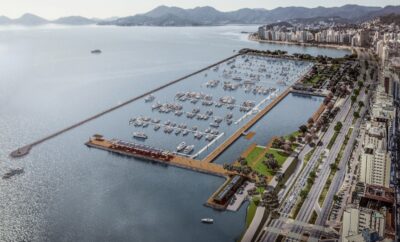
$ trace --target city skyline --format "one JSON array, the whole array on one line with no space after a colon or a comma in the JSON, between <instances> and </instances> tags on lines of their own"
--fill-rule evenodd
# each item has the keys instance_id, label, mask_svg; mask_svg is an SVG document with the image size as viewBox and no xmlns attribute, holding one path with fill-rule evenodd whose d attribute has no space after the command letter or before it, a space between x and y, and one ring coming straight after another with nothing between
<instances>
[{"instance_id":1,"label":"city skyline","mask_svg":"<svg viewBox=\"0 0 400 242\"><path fill-rule=\"evenodd\" d=\"M60 17L78 15L91 18L106 18L115 16L122 17L147 12L160 5L173 6L184 8L192 8L204 6L210 6L222 11L233 11L242 8L262 8L270 10L279 7L300 6L299 2L292 0L285 0L277 2L266 2L259 0L253 0L247 1L235 0L231 1L229 5L221 0L214 1L204 0L188 1L174 0L152 0L144 2L123 0L119 0L111 2L104 0L95 1L91 0L80 1L76 0L66 1L57 1L57 3L50 0L40 0L33 2L29 2L21 0L4 0L2 4L2 10L0 14L12 18L17 18L26 13L31 13L49 19L55 19ZM349 2L344 0L334 1L325 1L322 5L320 1L311 0L301 4L302 7L312 8L321 6L324 7L339 7L348 4L354 4L368 6L383 7L389 5L398 5L397 1L393 0L385 0L378 3L375 1L362 1L358 0Z\"/></svg>"}]
</instances>

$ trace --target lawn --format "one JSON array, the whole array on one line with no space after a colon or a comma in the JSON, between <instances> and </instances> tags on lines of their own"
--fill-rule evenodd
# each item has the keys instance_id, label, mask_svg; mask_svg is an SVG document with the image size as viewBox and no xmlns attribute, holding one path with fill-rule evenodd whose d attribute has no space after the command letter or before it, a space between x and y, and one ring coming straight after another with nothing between
<instances>
[{"instance_id":1,"label":"lawn","mask_svg":"<svg viewBox=\"0 0 400 242\"><path fill-rule=\"evenodd\" d=\"M254 162L252 168L254 169L262 174L272 176L272 171L269 169L267 167L263 162L264 158L264 156L255 163ZM271 154L275 156L273 157L277 160L278 164L282 166L288 157L289 156L281 151L273 149L269 149L267 153L267 154Z\"/></svg>"},{"instance_id":2,"label":"lawn","mask_svg":"<svg viewBox=\"0 0 400 242\"><path fill-rule=\"evenodd\" d=\"M257 158L264 152L264 148L257 146L249 153L249 154L246 158L247 161L250 167L251 166L252 168L253 164L257 162Z\"/></svg>"},{"instance_id":3,"label":"lawn","mask_svg":"<svg viewBox=\"0 0 400 242\"><path fill-rule=\"evenodd\" d=\"M305 81L306 84L310 84L314 85L318 83L322 78L321 75L317 74L312 77L312 78Z\"/></svg>"},{"instance_id":4,"label":"lawn","mask_svg":"<svg viewBox=\"0 0 400 242\"><path fill-rule=\"evenodd\" d=\"M269 152L268 150L267 154L271 154L275 156L274 157L277 161L279 165L283 165L283 164L286 160L288 157L289 156L285 153L281 151L274 149L269 149Z\"/></svg>"},{"instance_id":5,"label":"lawn","mask_svg":"<svg viewBox=\"0 0 400 242\"><path fill-rule=\"evenodd\" d=\"M257 207L255 204L254 199L250 201L250 203L247 209L246 220L246 228L248 228L251 223L252 219L253 220ZM255 198L255 200L259 201L258 200L258 198Z\"/></svg>"},{"instance_id":6,"label":"lawn","mask_svg":"<svg viewBox=\"0 0 400 242\"><path fill-rule=\"evenodd\" d=\"M339 133L340 132L335 132L330 141L328 144L327 148L330 150L334 144L336 140Z\"/></svg>"}]
</instances>

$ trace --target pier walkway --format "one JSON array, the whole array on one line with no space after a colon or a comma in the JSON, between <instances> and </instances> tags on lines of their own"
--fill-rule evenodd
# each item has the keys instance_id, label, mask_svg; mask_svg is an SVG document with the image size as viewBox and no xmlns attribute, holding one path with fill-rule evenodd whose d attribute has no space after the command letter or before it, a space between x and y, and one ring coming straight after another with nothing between
<instances>
[{"instance_id":1,"label":"pier walkway","mask_svg":"<svg viewBox=\"0 0 400 242\"><path fill-rule=\"evenodd\" d=\"M235 141L247 130L251 127L260 119L274 107L281 101L291 92L291 88L288 88L276 98L268 105L254 116L252 119L234 133L223 143L219 146L212 152L206 157L201 161L208 163L212 162L216 157L217 157Z\"/></svg>"}]
</instances>

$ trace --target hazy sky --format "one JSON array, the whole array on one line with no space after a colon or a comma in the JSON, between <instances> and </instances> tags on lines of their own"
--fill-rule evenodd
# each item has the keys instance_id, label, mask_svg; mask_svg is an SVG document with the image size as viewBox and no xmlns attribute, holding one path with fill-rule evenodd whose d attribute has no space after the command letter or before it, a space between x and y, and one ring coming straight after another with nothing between
<instances>
[{"instance_id":1,"label":"hazy sky","mask_svg":"<svg viewBox=\"0 0 400 242\"><path fill-rule=\"evenodd\" d=\"M373 6L400 5L398 0L313 0L228 0L0 0L0 15L5 15L13 18L18 17L24 13L28 12L52 19L62 16L76 15L80 15L88 17L100 17L123 16L146 12L159 5L176 6L186 8L192 8L198 6L211 6L223 11L234 10L245 7L252 8L262 8L271 9L282 6L302 6L309 7L324 6L328 7L335 6L339 6L347 4L355 4Z\"/></svg>"}]
</instances>

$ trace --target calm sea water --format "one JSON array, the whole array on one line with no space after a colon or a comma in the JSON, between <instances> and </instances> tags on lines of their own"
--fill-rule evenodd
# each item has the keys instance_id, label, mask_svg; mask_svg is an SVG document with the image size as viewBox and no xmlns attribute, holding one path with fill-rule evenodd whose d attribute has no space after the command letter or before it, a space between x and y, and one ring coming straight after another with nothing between
<instances>
[{"instance_id":1,"label":"calm sea water","mask_svg":"<svg viewBox=\"0 0 400 242\"><path fill-rule=\"evenodd\" d=\"M203 206L204 202L224 181L220 178L114 155L110 153L86 148L83 144L89 136L112 127L117 129L122 117L137 107L133 105L114 112L34 148L29 156L22 159L12 160L8 157L9 152L20 146L141 93L228 56L235 50L247 47L262 49L282 49L292 52L341 56L348 53L340 50L256 43L248 41L241 31L255 31L257 26L231 26L207 28L105 27L72 27L48 26L36 28L5 27L0 30L0 175L13 167L25 167L25 173L8 180L0 180L0 241L235 241L243 232L246 207L237 212L217 212ZM258 130L254 141L265 144L271 136L289 132L305 122L319 104L321 99L289 96L253 128ZM219 163L230 162L236 155L238 148L221 155L218 159ZM213 217L216 223L210 227L198 221L204 217ZM104 52L100 55L91 55L90 50L98 48ZM244 147L243 141L239 140L232 147Z\"/></svg>"}]
</instances>

